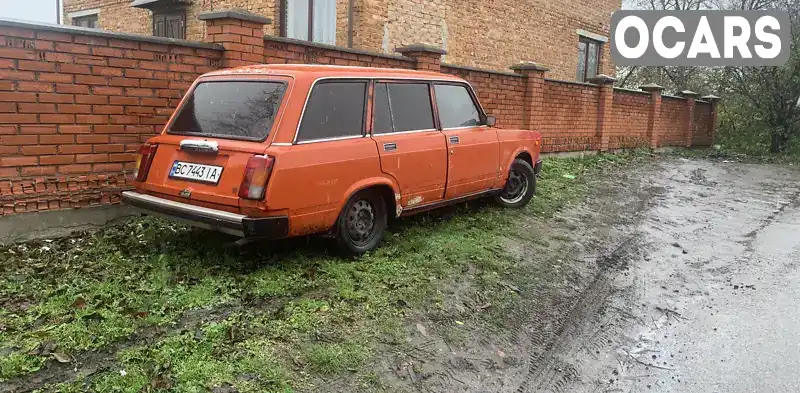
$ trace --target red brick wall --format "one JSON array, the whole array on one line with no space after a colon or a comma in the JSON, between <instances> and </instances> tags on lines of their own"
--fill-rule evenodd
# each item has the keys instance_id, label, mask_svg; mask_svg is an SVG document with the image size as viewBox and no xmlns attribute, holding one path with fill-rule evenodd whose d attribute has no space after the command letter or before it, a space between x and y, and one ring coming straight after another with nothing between
<instances>
[{"instance_id":1,"label":"red brick wall","mask_svg":"<svg viewBox=\"0 0 800 393\"><path fill-rule=\"evenodd\" d=\"M519 75L483 71L449 65L443 65L440 72L459 76L470 82L478 96L480 102L486 112L497 118L497 126L503 128L522 128L525 99L525 79Z\"/></svg>"},{"instance_id":2,"label":"red brick wall","mask_svg":"<svg viewBox=\"0 0 800 393\"><path fill-rule=\"evenodd\" d=\"M648 116L648 112L650 104L650 93L642 92L634 92L616 89L614 90L613 103L611 114L611 127L609 131L609 149L634 148L648 146L649 142L647 136Z\"/></svg>"},{"instance_id":3,"label":"red brick wall","mask_svg":"<svg viewBox=\"0 0 800 393\"><path fill-rule=\"evenodd\" d=\"M104 32L0 21L0 214L117 203L121 191L127 188L139 144L159 132L193 80L233 59L247 64L265 59L267 63L303 63L419 69L439 69L445 73L461 76L472 84L486 112L496 117L500 128L532 128L542 132L544 152L557 152L641 146L647 140L650 107L651 95L616 89L601 117L599 85L543 79L543 67L532 73L517 68L518 74L440 64L438 53L421 49L406 56L381 54L271 37L261 40L258 26L224 32L229 22L211 21L207 25L223 24L220 35L209 34L208 39L226 38L217 44L169 40ZM686 99L665 96L654 124L655 146L685 146L687 135L692 135L695 144L711 144L714 115L710 103L696 102L691 133L686 133L688 107Z\"/></svg>"},{"instance_id":4,"label":"red brick wall","mask_svg":"<svg viewBox=\"0 0 800 393\"><path fill-rule=\"evenodd\" d=\"M413 69L416 63L411 59L395 55L385 55L358 50L354 50L276 37L264 37L264 53L267 63L312 64L323 64L347 66L358 66Z\"/></svg>"},{"instance_id":5,"label":"red brick wall","mask_svg":"<svg viewBox=\"0 0 800 393\"><path fill-rule=\"evenodd\" d=\"M540 122L533 127L543 134L543 152L555 152L589 150L597 148L597 111L599 100L599 88L593 85L560 81L546 80L544 87L544 103L542 108L537 111L544 115L538 117Z\"/></svg>"},{"instance_id":6,"label":"red brick wall","mask_svg":"<svg viewBox=\"0 0 800 393\"><path fill-rule=\"evenodd\" d=\"M659 146L681 146L685 145L684 121L686 110L686 101L680 98L667 96L663 96L662 99L661 111L658 123L659 127Z\"/></svg>"},{"instance_id":7,"label":"red brick wall","mask_svg":"<svg viewBox=\"0 0 800 393\"><path fill-rule=\"evenodd\" d=\"M139 144L159 132L183 94L198 75L216 68L221 50L162 44L119 38L0 26L0 180L0 205L4 214L118 202L120 189L126 186L126 173L130 172Z\"/></svg>"}]
</instances>

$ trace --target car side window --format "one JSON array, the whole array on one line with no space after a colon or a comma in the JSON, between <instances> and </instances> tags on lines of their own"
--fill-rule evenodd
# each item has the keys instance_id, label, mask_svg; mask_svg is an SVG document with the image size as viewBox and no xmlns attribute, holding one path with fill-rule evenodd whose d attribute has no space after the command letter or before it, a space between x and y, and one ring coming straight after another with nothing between
<instances>
[{"instance_id":1,"label":"car side window","mask_svg":"<svg viewBox=\"0 0 800 393\"><path fill-rule=\"evenodd\" d=\"M374 94L374 107L373 134L380 134L397 132L434 129L433 113L428 83L376 83Z\"/></svg>"},{"instance_id":2,"label":"car side window","mask_svg":"<svg viewBox=\"0 0 800 393\"><path fill-rule=\"evenodd\" d=\"M442 128L453 128L460 127L477 126L482 124L480 112L465 85L441 84L436 84L435 88L437 107Z\"/></svg>"},{"instance_id":3,"label":"car side window","mask_svg":"<svg viewBox=\"0 0 800 393\"><path fill-rule=\"evenodd\" d=\"M321 139L363 135L367 81L323 81L315 84L311 93L302 118L296 142L312 141Z\"/></svg>"}]
</instances>

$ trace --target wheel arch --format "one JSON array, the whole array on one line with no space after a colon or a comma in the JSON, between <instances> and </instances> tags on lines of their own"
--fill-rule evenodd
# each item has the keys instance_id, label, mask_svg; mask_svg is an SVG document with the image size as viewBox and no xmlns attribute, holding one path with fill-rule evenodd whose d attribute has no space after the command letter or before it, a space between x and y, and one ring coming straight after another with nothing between
<instances>
[{"instance_id":1,"label":"wheel arch","mask_svg":"<svg viewBox=\"0 0 800 393\"><path fill-rule=\"evenodd\" d=\"M519 152L518 152L514 158L515 159L521 159L527 162L532 167L534 167L534 164L532 156L527 150L523 150Z\"/></svg>"},{"instance_id":2,"label":"wheel arch","mask_svg":"<svg viewBox=\"0 0 800 393\"><path fill-rule=\"evenodd\" d=\"M529 149L524 146L518 146L511 155L508 156L507 162L505 162L503 168L502 177L503 183L507 179L508 173L514 160L519 159L523 159L533 167L534 165L533 160L533 156Z\"/></svg>"},{"instance_id":3,"label":"wheel arch","mask_svg":"<svg viewBox=\"0 0 800 393\"><path fill-rule=\"evenodd\" d=\"M386 204L388 217L395 217L399 216L397 209L400 193L399 188L392 178L385 177L375 177L364 179L357 182L347 189L340 205L336 211L341 212L352 196L360 192L371 189L375 189L379 194Z\"/></svg>"}]
</instances>

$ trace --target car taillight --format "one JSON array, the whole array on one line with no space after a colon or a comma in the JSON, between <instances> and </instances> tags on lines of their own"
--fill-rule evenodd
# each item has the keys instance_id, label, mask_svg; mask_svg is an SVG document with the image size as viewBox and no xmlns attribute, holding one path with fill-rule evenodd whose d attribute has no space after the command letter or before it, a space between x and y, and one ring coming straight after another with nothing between
<instances>
[{"instance_id":1,"label":"car taillight","mask_svg":"<svg viewBox=\"0 0 800 393\"><path fill-rule=\"evenodd\" d=\"M136 159L136 180L141 182L145 181L157 149L157 145L149 144L143 144L140 148L139 153Z\"/></svg>"},{"instance_id":2,"label":"car taillight","mask_svg":"<svg viewBox=\"0 0 800 393\"><path fill-rule=\"evenodd\" d=\"M274 162L274 157L266 155L264 156L254 156L249 159L245 168L244 176L239 189L239 197L246 199L257 200L263 199L267 182L271 173Z\"/></svg>"}]
</instances>

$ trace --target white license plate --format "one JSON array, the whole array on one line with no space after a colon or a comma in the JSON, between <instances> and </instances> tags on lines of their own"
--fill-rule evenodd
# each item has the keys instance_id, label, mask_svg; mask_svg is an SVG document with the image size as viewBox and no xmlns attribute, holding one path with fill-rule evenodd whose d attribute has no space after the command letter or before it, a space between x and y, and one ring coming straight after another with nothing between
<instances>
[{"instance_id":1,"label":"white license plate","mask_svg":"<svg viewBox=\"0 0 800 393\"><path fill-rule=\"evenodd\" d=\"M179 161L175 161L170 171L169 177L214 184L218 184L223 168L224 167L199 164Z\"/></svg>"}]
</instances>

